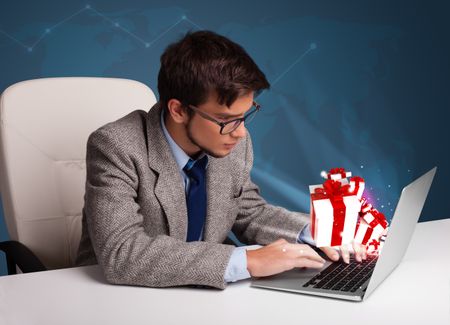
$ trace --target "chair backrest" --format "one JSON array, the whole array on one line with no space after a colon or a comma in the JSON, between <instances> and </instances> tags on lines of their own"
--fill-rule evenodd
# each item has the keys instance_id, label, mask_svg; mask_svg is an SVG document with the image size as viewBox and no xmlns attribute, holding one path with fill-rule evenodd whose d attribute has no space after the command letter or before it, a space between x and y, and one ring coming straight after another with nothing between
<instances>
[{"instance_id":1,"label":"chair backrest","mask_svg":"<svg viewBox=\"0 0 450 325\"><path fill-rule=\"evenodd\" d=\"M73 266L75 260L81 233L81 214L85 189L85 166L86 144L89 134L104 124L116 120L132 111L139 109L148 111L156 101L154 93L147 86L139 82L127 79L71 77L72 78L45 78L20 82L11 86L4 91L0 98L0 186L3 202L5 219L10 239L19 241L32 250L49 269Z\"/></svg>"}]
</instances>

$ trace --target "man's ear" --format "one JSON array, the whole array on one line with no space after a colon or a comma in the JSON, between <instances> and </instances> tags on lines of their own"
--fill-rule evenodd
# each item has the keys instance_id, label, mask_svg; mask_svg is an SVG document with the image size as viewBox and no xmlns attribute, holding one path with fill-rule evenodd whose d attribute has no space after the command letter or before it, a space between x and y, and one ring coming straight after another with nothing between
<instances>
[{"instance_id":1,"label":"man's ear","mask_svg":"<svg viewBox=\"0 0 450 325\"><path fill-rule=\"evenodd\" d=\"M186 108L182 105L180 101L176 99L170 99L167 103L167 108L170 115L172 119L175 123L187 123L189 119L188 113Z\"/></svg>"}]
</instances>

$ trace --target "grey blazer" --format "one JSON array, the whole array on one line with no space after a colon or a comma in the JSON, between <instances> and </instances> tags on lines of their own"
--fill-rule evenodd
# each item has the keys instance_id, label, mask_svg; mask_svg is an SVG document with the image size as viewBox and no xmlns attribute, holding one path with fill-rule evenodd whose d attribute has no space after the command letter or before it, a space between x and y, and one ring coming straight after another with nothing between
<instances>
[{"instance_id":1,"label":"grey blazer","mask_svg":"<svg viewBox=\"0 0 450 325\"><path fill-rule=\"evenodd\" d=\"M210 157L207 170L207 215L204 230L204 241L186 243L187 231L187 211L184 184L177 165L162 130L160 120L161 106L158 102L149 112L135 111L117 121L107 124L91 134L87 144L87 174L82 223L82 235L78 252L77 265L99 264L107 281L111 283L157 287L188 285L202 285L225 289L224 273L235 246L222 244L231 229L242 242L250 244L267 244L281 238L295 243L298 234L308 222L308 216L267 204L260 196L258 187L252 183L250 176L253 160L251 140L248 133L227 157L218 159Z\"/></svg>"}]
</instances>

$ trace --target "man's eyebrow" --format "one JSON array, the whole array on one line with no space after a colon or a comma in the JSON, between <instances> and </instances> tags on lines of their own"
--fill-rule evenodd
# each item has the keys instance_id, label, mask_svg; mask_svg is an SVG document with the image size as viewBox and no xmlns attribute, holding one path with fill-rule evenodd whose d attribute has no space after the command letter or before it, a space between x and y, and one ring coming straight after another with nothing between
<instances>
[{"instance_id":1,"label":"man's eyebrow","mask_svg":"<svg viewBox=\"0 0 450 325\"><path fill-rule=\"evenodd\" d=\"M221 118L227 119L236 118L242 117L244 115L252 109L252 105L249 109L242 114L234 114L220 113L216 113L215 115Z\"/></svg>"}]
</instances>

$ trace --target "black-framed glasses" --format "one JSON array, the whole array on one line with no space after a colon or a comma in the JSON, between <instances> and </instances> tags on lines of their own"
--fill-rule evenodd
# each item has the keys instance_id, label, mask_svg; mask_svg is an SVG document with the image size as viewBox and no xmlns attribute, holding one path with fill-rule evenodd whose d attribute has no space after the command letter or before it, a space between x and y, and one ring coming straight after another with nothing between
<instances>
[{"instance_id":1,"label":"black-framed glasses","mask_svg":"<svg viewBox=\"0 0 450 325\"><path fill-rule=\"evenodd\" d=\"M252 107L249 111L245 113L244 117L235 119L225 122L221 122L217 120L208 114L202 111L198 108L192 105L184 105L188 108L199 114L203 118L213 122L220 126L220 134L225 135L230 133L236 130L240 125L243 121L247 125L252 121L261 108L259 104L254 101L253 100Z\"/></svg>"}]
</instances>

